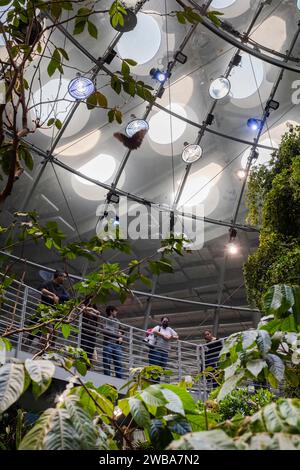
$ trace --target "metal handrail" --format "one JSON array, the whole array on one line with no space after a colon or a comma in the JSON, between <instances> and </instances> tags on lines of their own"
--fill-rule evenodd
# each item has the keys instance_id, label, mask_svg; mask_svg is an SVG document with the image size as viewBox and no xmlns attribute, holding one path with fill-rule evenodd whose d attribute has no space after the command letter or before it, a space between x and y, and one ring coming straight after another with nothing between
<instances>
[{"instance_id":1,"label":"metal handrail","mask_svg":"<svg viewBox=\"0 0 300 470\"><path fill-rule=\"evenodd\" d=\"M72 331L68 338L64 338L61 332L56 331L51 341L51 351L59 350L65 346L80 347L87 352L88 356L91 360L91 370L99 374L108 375L108 362L111 362L109 374L110 376L126 380L132 368L149 365L151 351L144 340L146 332L141 329L127 325L118 321L110 320L111 324L118 324L120 329L124 333L122 337L122 344L118 345L114 339L105 341L103 333L103 326L107 318L100 315L97 321L90 319L86 321L81 314L73 323L79 332ZM217 367L218 360L220 351L223 345L224 339L209 344L209 346L181 340L171 343L166 368L172 371L171 381L176 382L197 376L208 366ZM0 335L14 328L30 327L36 325L35 313L40 301L41 292L16 280L8 287L0 300ZM36 354L46 342L46 334L36 333L31 331L10 336L10 340L14 349L14 353L16 357L24 353ZM206 399L209 393L216 384L213 379L203 377L193 386L198 398ZM164 381L171 380L165 376Z\"/></svg>"}]
</instances>

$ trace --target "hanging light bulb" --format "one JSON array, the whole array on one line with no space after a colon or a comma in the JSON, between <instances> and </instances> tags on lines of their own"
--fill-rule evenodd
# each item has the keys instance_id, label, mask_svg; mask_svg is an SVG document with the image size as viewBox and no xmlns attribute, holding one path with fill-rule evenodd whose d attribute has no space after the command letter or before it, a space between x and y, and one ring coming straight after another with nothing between
<instances>
[{"instance_id":1,"label":"hanging light bulb","mask_svg":"<svg viewBox=\"0 0 300 470\"><path fill-rule=\"evenodd\" d=\"M209 93L212 98L216 100L222 99L222 98L226 97L229 93L231 88L231 84L229 80L227 78L223 77L219 77L212 82L209 89Z\"/></svg>"},{"instance_id":2,"label":"hanging light bulb","mask_svg":"<svg viewBox=\"0 0 300 470\"><path fill-rule=\"evenodd\" d=\"M246 177L246 171L242 169L241 169L237 171L237 174L238 178L242 180L243 179Z\"/></svg>"},{"instance_id":3,"label":"hanging light bulb","mask_svg":"<svg viewBox=\"0 0 300 470\"><path fill-rule=\"evenodd\" d=\"M133 119L127 125L125 131L128 137L132 137L134 135L138 132L142 130L146 130L147 131L149 130L149 126L148 122L143 119L138 119L133 115L132 114Z\"/></svg>"},{"instance_id":4,"label":"hanging light bulb","mask_svg":"<svg viewBox=\"0 0 300 470\"><path fill-rule=\"evenodd\" d=\"M230 242L227 246L227 250L230 255L235 255L239 253L239 249L238 245L234 242Z\"/></svg>"},{"instance_id":5,"label":"hanging light bulb","mask_svg":"<svg viewBox=\"0 0 300 470\"><path fill-rule=\"evenodd\" d=\"M203 153L203 150L201 146L197 144L189 144L185 141L185 146L183 151L182 154L182 160L186 163L191 164L195 162L200 159Z\"/></svg>"},{"instance_id":6,"label":"hanging light bulb","mask_svg":"<svg viewBox=\"0 0 300 470\"><path fill-rule=\"evenodd\" d=\"M93 81L86 77L78 76L70 81L68 88L68 91L71 96L77 100L83 100L87 98L94 92L95 88Z\"/></svg>"}]
</instances>

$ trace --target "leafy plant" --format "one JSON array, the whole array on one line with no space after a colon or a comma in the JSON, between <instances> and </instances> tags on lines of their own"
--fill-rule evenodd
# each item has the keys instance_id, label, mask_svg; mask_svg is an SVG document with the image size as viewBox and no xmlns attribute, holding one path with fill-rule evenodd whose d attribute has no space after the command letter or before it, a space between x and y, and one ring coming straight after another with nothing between
<instances>
[{"instance_id":1,"label":"leafy plant","mask_svg":"<svg viewBox=\"0 0 300 470\"><path fill-rule=\"evenodd\" d=\"M230 394L228 394L225 398L219 402L218 406L218 410L221 416L221 421L232 419L236 415L243 416L243 417L252 415L256 412L262 407L277 399L276 398L275 395L267 389L260 389L253 393L249 393L248 388L241 388L237 390L233 390Z\"/></svg>"},{"instance_id":2,"label":"leafy plant","mask_svg":"<svg viewBox=\"0 0 300 470\"><path fill-rule=\"evenodd\" d=\"M253 304L262 309L262 297L272 285L285 283L291 285L299 285L300 271L300 220L299 216L300 206L300 127L296 126L284 135L278 150L274 153L270 163L266 165L261 165L252 169L247 190L248 223L260 226L260 237L259 246L255 253L250 256L244 267L245 283L249 300Z\"/></svg>"},{"instance_id":3,"label":"leafy plant","mask_svg":"<svg viewBox=\"0 0 300 470\"><path fill-rule=\"evenodd\" d=\"M269 404L253 415L244 419L236 430L234 437L228 436L228 423L221 424L219 429L208 431L188 434L173 443L167 448L173 450L293 450L300 450L300 400L296 399L280 399L275 403Z\"/></svg>"}]
</instances>

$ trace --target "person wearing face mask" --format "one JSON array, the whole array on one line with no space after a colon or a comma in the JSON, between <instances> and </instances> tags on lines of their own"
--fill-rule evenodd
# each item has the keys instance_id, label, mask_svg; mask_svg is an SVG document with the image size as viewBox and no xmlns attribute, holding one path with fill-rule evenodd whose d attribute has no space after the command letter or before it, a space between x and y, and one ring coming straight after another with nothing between
<instances>
[{"instance_id":1,"label":"person wearing face mask","mask_svg":"<svg viewBox=\"0 0 300 470\"><path fill-rule=\"evenodd\" d=\"M149 365L155 365L160 366L166 368L167 364L169 351L171 346L171 340L179 340L179 337L173 329L169 327L169 318L164 315L161 319L161 325L156 326L152 330L152 334L154 334L156 338L155 344L151 349L149 353Z\"/></svg>"}]
</instances>

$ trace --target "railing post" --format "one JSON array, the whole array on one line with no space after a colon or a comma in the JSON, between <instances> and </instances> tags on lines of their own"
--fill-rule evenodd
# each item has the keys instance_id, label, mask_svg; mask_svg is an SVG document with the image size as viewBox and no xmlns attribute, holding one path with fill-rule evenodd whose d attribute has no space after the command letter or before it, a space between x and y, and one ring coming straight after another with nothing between
<instances>
[{"instance_id":1,"label":"railing post","mask_svg":"<svg viewBox=\"0 0 300 470\"><path fill-rule=\"evenodd\" d=\"M22 308L20 322L20 328L24 328L26 312L27 302L28 296L28 292L29 288L26 286L24 286L23 300L22 304ZM16 352L16 356L17 358L22 348L23 332L24 331L21 331L18 337L17 347Z\"/></svg>"},{"instance_id":2,"label":"railing post","mask_svg":"<svg viewBox=\"0 0 300 470\"><path fill-rule=\"evenodd\" d=\"M129 371L132 367L133 369L133 327L129 327Z\"/></svg>"},{"instance_id":3,"label":"railing post","mask_svg":"<svg viewBox=\"0 0 300 470\"><path fill-rule=\"evenodd\" d=\"M196 356L198 371L199 375L202 371L202 364L201 349L201 345L197 345L196 348ZM199 379L198 382L198 387L199 399L201 399L201 379Z\"/></svg>"},{"instance_id":4,"label":"railing post","mask_svg":"<svg viewBox=\"0 0 300 470\"><path fill-rule=\"evenodd\" d=\"M207 381L205 373L203 376L203 401L206 401L208 396L207 385ZM205 353L204 348L201 344L200 346L201 350L201 357L202 367L202 371L204 371L206 367L205 360Z\"/></svg>"},{"instance_id":5,"label":"railing post","mask_svg":"<svg viewBox=\"0 0 300 470\"><path fill-rule=\"evenodd\" d=\"M78 332L79 330L77 341L77 347L79 348L81 347L81 343L82 327L82 318L83 314L81 314L80 316L79 314L78 323Z\"/></svg>"},{"instance_id":6,"label":"railing post","mask_svg":"<svg viewBox=\"0 0 300 470\"><path fill-rule=\"evenodd\" d=\"M182 355L181 342L179 341L177 342L178 346L178 377L180 381L182 378L182 372L183 374L182 367Z\"/></svg>"}]
</instances>

